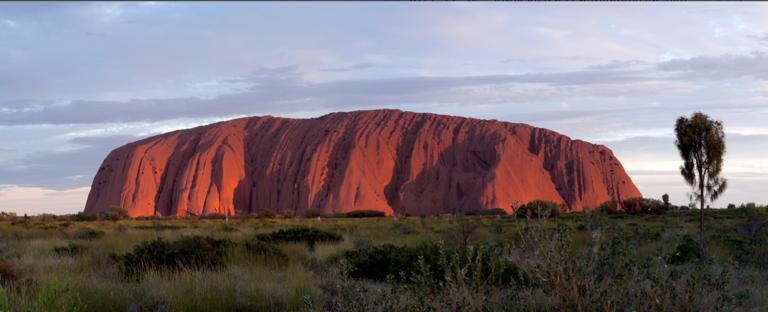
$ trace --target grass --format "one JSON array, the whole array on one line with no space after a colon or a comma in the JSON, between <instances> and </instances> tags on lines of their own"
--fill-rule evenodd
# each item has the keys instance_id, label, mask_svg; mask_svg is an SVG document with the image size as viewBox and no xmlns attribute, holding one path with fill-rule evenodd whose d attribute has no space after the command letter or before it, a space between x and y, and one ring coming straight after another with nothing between
<instances>
[{"instance_id":1,"label":"grass","mask_svg":"<svg viewBox=\"0 0 768 312\"><path fill-rule=\"evenodd\" d=\"M764 310L768 305L768 267L759 259L768 249L768 232L759 226L765 212L743 209L707 211L706 259L699 259L689 238L698 238L698 211L672 211L657 215L610 215L591 213L563 215L556 219L523 219L512 216L439 216L417 217L289 219L187 219L98 221L44 220L0 221L0 311L159 311L302 311L479 310L656 311L660 310L717 311ZM174 271L152 266L140 279L125 279L113 254L123 255L145 242L161 238L169 243L192 235L232 241L220 266L175 267ZM437 244L431 260L405 266L411 270L405 279L370 280L350 277L344 253L387 244L416 247L426 243ZM487 260L473 261L472 252L460 252L484 246L500 246L486 249L490 256L513 264L525 274L526 282L506 283L490 282L495 271ZM317 245L278 239L253 242L255 238L294 229L312 228L340 235L344 240L317 241ZM437 265L442 275L427 278ZM673 258L681 250L688 254Z\"/></svg>"}]
</instances>

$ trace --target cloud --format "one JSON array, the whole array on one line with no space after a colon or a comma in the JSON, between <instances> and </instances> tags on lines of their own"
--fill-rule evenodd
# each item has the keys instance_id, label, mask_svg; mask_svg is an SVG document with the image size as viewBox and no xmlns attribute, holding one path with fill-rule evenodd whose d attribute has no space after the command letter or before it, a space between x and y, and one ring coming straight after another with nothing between
<instances>
[{"instance_id":1,"label":"cloud","mask_svg":"<svg viewBox=\"0 0 768 312\"><path fill-rule=\"evenodd\" d=\"M763 33L759 34L755 34L747 35L747 38L753 39L762 44L768 44L768 33Z\"/></svg>"},{"instance_id":2,"label":"cloud","mask_svg":"<svg viewBox=\"0 0 768 312\"><path fill-rule=\"evenodd\" d=\"M447 105L462 103L512 105L535 102L551 102L560 100L577 101L588 99L620 99L630 97L636 100L646 97L690 93L702 87L690 81L691 72L705 72L710 76L742 76L744 71L756 67L742 64L750 60L759 63L765 55L754 53L745 60L733 57L676 59L655 64L638 61L614 61L582 70L559 72L458 76L403 76L390 78L337 80L313 82L305 79L307 73L296 65L262 68L240 78L218 80L217 85L237 84L241 86L239 91L208 98L189 97L185 98L137 99L126 101L72 101L68 102L10 101L0 103L0 125L57 124L84 124L130 122L153 122L179 118L203 118L260 114L286 114L297 111L309 111L322 112L377 107L397 107L404 105L441 103ZM607 112L617 115L652 105L638 103L633 105L619 105L590 116L596 110L573 110L558 108L558 116L545 117L546 113L527 109L528 113L540 114L529 121L563 118L570 119L582 114L584 118L593 118ZM680 104L674 110L683 112L690 106L704 108L701 104ZM748 109L755 109L755 104L739 104ZM722 107L722 103L709 104L715 108ZM522 110L517 116L526 116L526 110Z\"/></svg>"},{"instance_id":3,"label":"cloud","mask_svg":"<svg viewBox=\"0 0 768 312\"><path fill-rule=\"evenodd\" d=\"M16 21L9 19L4 19L1 21L4 26L11 28L16 28L18 24Z\"/></svg>"},{"instance_id":4,"label":"cloud","mask_svg":"<svg viewBox=\"0 0 768 312\"><path fill-rule=\"evenodd\" d=\"M370 63L356 63L358 64L348 65L350 66L340 67L326 68L321 70L321 71L330 72L350 72L373 67L374 65Z\"/></svg>"},{"instance_id":5,"label":"cloud","mask_svg":"<svg viewBox=\"0 0 768 312\"><path fill-rule=\"evenodd\" d=\"M40 152L30 155L25 155L21 158L14 160L14 165L0 167L0 184L33 187L41 186L51 189L64 189L77 187L90 184L92 178L101 162L111 150L119 146L143 138L138 136L126 135L117 135L115 136L87 137L78 137L70 139L68 143L75 146L71 149L60 151L53 150L44 152Z\"/></svg>"},{"instance_id":6,"label":"cloud","mask_svg":"<svg viewBox=\"0 0 768 312\"><path fill-rule=\"evenodd\" d=\"M461 76L405 76L390 78L341 80L313 82L303 78L308 74L295 65L259 69L241 78L229 78L215 81L216 88L237 85L236 91L207 98L198 97L139 99L123 101L80 100L65 102L43 101L5 101L0 104L0 125L51 124L85 124L111 122L155 121L183 117L198 118L266 113L285 113L296 110L337 110L419 103L455 103L463 101L472 101L478 104L487 103L545 101L578 97L614 97L660 95L694 91L699 87L688 81L702 78L723 79L750 76L768 78L768 55L756 52L749 55L725 55L717 57L703 57L669 60L655 65L635 60L615 61L575 71ZM327 71L339 71L368 67L368 63L359 63L350 66L323 69Z\"/></svg>"},{"instance_id":7,"label":"cloud","mask_svg":"<svg viewBox=\"0 0 768 312\"><path fill-rule=\"evenodd\" d=\"M0 139L13 147L0 151L0 185L14 185L28 187L39 187L57 190L90 185L99 165L110 151L120 146L149 136L181 129L189 128L229 119L230 118L176 119L149 123L140 122L107 124L29 126L0 127ZM31 141L37 143L23 144L14 143L14 139L20 141Z\"/></svg>"},{"instance_id":8,"label":"cloud","mask_svg":"<svg viewBox=\"0 0 768 312\"><path fill-rule=\"evenodd\" d=\"M325 82L310 82L303 79L303 73L295 66L280 67L260 69L243 78L222 80L221 84L250 84L245 90L207 99L196 98L138 99L126 101L92 101L82 100L59 103L37 101L33 102L11 101L0 103L0 125L51 124L82 124L112 122L155 121L184 117L195 118L251 114L255 112L288 112L297 110L326 109L336 110L357 107L374 107L407 103L445 102L454 103L458 100L474 100L460 97L462 93L470 92L476 102L497 101L500 96L505 101L523 100L528 101L538 98L572 96L578 92L564 87L576 88L601 85L581 94L589 93L593 96L617 96L635 93L634 89L640 88L640 93L685 91L686 86L654 83L654 78L645 73L632 70L589 70L555 73L508 74L446 77L434 76L419 76L371 79L338 80Z\"/></svg>"},{"instance_id":9,"label":"cloud","mask_svg":"<svg viewBox=\"0 0 768 312\"><path fill-rule=\"evenodd\" d=\"M701 79L713 79L717 80L741 78L752 78L764 80L768 78L768 53L756 51L745 55L740 55L728 54L717 56L701 56L689 58L670 60L657 64L657 68L662 71L668 71L680 73L686 78Z\"/></svg>"},{"instance_id":10,"label":"cloud","mask_svg":"<svg viewBox=\"0 0 768 312\"><path fill-rule=\"evenodd\" d=\"M648 65L648 62L643 61L639 60L612 60L611 62L605 63L590 66L587 68L594 70L605 70L626 69L641 66Z\"/></svg>"}]
</instances>

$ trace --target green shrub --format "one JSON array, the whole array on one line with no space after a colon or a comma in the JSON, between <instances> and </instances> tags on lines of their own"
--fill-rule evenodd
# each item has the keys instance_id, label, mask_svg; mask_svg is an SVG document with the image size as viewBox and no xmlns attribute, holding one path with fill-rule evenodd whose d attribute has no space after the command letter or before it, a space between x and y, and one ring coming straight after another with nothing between
<instances>
[{"instance_id":1,"label":"green shrub","mask_svg":"<svg viewBox=\"0 0 768 312\"><path fill-rule=\"evenodd\" d=\"M460 217L455 220L454 224L443 231L443 239L445 244L451 247L460 247L464 248L472 244L476 239L475 231L483 224L476 219L463 217Z\"/></svg>"},{"instance_id":2,"label":"green shrub","mask_svg":"<svg viewBox=\"0 0 768 312\"><path fill-rule=\"evenodd\" d=\"M18 218L17 214L14 212L10 212L0 211L0 221L12 221Z\"/></svg>"},{"instance_id":3,"label":"green shrub","mask_svg":"<svg viewBox=\"0 0 768 312\"><path fill-rule=\"evenodd\" d=\"M603 213L611 214L618 213L621 211L618 202L614 200L610 200L605 202L604 202L599 205L595 208L595 211Z\"/></svg>"},{"instance_id":4,"label":"green shrub","mask_svg":"<svg viewBox=\"0 0 768 312\"><path fill-rule=\"evenodd\" d=\"M52 249L53 253L59 256L81 256L87 252L87 248L79 244L71 243L65 246L57 246Z\"/></svg>"},{"instance_id":5,"label":"green shrub","mask_svg":"<svg viewBox=\"0 0 768 312\"><path fill-rule=\"evenodd\" d=\"M259 209L256 213L255 215L257 218L272 219L276 217L276 213L273 211L269 209Z\"/></svg>"},{"instance_id":6,"label":"green shrub","mask_svg":"<svg viewBox=\"0 0 768 312\"><path fill-rule=\"evenodd\" d=\"M683 242L678 245L675 249L673 253L668 257L667 262L670 264L682 264L696 260L700 259L703 255L702 248L700 244L689 235L685 235L683 238Z\"/></svg>"},{"instance_id":7,"label":"green shrub","mask_svg":"<svg viewBox=\"0 0 768 312\"><path fill-rule=\"evenodd\" d=\"M307 210L306 210L303 215L306 218L315 218L324 216L323 212L319 209L315 208L311 208Z\"/></svg>"},{"instance_id":8,"label":"green shrub","mask_svg":"<svg viewBox=\"0 0 768 312\"><path fill-rule=\"evenodd\" d=\"M160 220L174 218L172 217L165 217L153 215L149 216L138 216L134 218L135 220L146 221L156 221Z\"/></svg>"},{"instance_id":9,"label":"green shrub","mask_svg":"<svg viewBox=\"0 0 768 312\"><path fill-rule=\"evenodd\" d=\"M55 225L46 223L41 223L43 224L37 224L38 228L42 229L43 230L51 230L59 228Z\"/></svg>"},{"instance_id":10,"label":"green shrub","mask_svg":"<svg viewBox=\"0 0 768 312\"><path fill-rule=\"evenodd\" d=\"M498 219L493 221L488 225L488 229L489 233L496 234L503 234L504 232L504 224L502 220Z\"/></svg>"},{"instance_id":11,"label":"green shrub","mask_svg":"<svg viewBox=\"0 0 768 312\"><path fill-rule=\"evenodd\" d=\"M170 230L177 230L185 228L184 226L164 223L162 222L153 222L152 224L148 225L139 225L133 226L134 229L143 230L153 230L157 231Z\"/></svg>"},{"instance_id":12,"label":"green shrub","mask_svg":"<svg viewBox=\"0 0 768 312\"><path fill-rule=\"evenodd\" d=\"M398 246L390 244L368 246L354 250L348 250L342 253L340 258L344 260L347 267L346 273L349 277L369 279L379 281L385 281L388 279L399 282L409 282L420 270L419 261L422 261L432 268L438 269L437 264L439 263L440 245L433 243L424 243L414 246Z\"/></svg>"},{"instance_id":13,"label":"green shrub","mask_svg":"<svg viewBox=\"0 0 768 312\"><path fill-rule=\"evenodd\" d=\"M524 284L527 278L522 270L515 264L507 259L506 251L504 247L497 245L479 245L466 248L446 248L434 243L423 243L412 247L388 244L368 247L361 249L345 251L341 257L347 266L346 274L353 278L361 278L382 281L390 280L402 283L425 283L434 285L456 279L460 275L465 282L474 281L499 285Z\"/></svg>"},{"instance_id":14,"label":"green shrub","mask_svg":"<svg viewBox=\"0 0 768 312\"><path fill-rule=\"evenodd\" d=\"M367 237L359 237L361 238L356 238L353 242L353 248L356 249L361 249L369 247L373 245L373 240Z\"/></svg>"},{"instance_id":15,"label":"green shrub","mask_svg":"<svg viewBox=\"0 0 768 312\"><path fill-rule=\"evenodd\" d=\"M145 271L149 270L168 271L172 272L184 269L215 269L223 266L227 249L233 245L230 240L199 236L187 236L174 241L167 241L161 238L144 242L134 247L132 251L121 255L115 254L110 255L116 262L121 272L126 279L140 279Z\"/></svg>"},{"instance_id":16,"label":"green shrub","mask_svg":"<svg viewBox=\"0 0 768 312\"><path fill-rule=\"evenodd\" d=\"M740 301L745 300L750 298L750 290L748 289L741 289L737 291L736 291L731 294L730 293L730 297L736 301Z\"/></svg>"},{"instance_id":17,"label":"green shrub","mask_svg":"<svg viewBox=\"0 0 768 312\"><path fill-rule=\"evenodd\" d=\"M621 205L624 212L632 214L657 214L662 212L666 210L665 204L659 200L647 198L630 198L622 201Z\"/></svg>"},{"instance_id":18,"label":"green shrub","mask_svg":"<svg viewBox=\"0 0 768 312\"><path fill-rule=\"evenodd\" d=\"M758 208L757 204L753 202L748 202L750 203L744 203L740 204L738 208L741 209L754 209Z\"/></svg>"},{"instance_id":19,"label":"green shrub","mask_svg":"<svg viewBox=\"0 0 768 312\"><path fill-rule=\"evenodd\" d=\"M93 221L97 220L97 216L95 214L91 214L83 212L79 212L73 216L72 217L73 220L76 221Z\"/></svg>"},{"instance_id":20,"label":"green shrub","mask_svg":"<svg viewBox=\"0 0 768 312\"><path fill-rule=\"evenodd\" d=\"M356 211L351 211L344 214L345 217L350 218L366 218L385 217L386 215L384 212L375 210L354 210Z\"/></svg>"},{"instance_id":21,"label":"green shrub","mask_svg":"<svg viewBox=\"0 0 768 312\"><path fill-rule=\"evenodd\" d=\"M131 218L127 211L121 208L117 207L111 207L103 211L97 212L96 216L98 220L104 220L115 221L127 219Z\"/></svg>"},{"instance_id":22,"label":"green shrub","mask_svg":"<svg viewBox=\"0 0 768 312\"><path fill-rule=\"evenodd\" d=\"M390 244L371 246L365 248L345 251L342 256L348 266L346 274L350 277L355 278L363 278L381 281L385 281L388 277L393 278L397 281L407 281L417 271L418 265L419 257L425 257L425 262L436 263L437 259L427 259L427 257L433 257L437 255L437 245L433 244L426 244L417 247L397 246Z\"/></svg>"},{"instance_id":23,"label":"green shrub","mask_svg":"<svg viewBox=\"0 0 768 312\"><path fill-rule=\"evenodd\" d=\"M473 210L464 212L463 214L467 216L483 216L502 215L507 215L507 213L504 209L500 208L491 208L489 209Z\"/></svg>"},{"instance_id":24,"label":"green shrub","mask_svg":"<svg viewBox=\"0 0 768 312\"><path fill-rule=\"evenodd\" d=\"M219 229L219 231L224 232L236 232L240 230L236 227L235 227L228 225L222 225Z\"/></svg>"},{"instance_id":25,"label":"green shrub","mask_svg":"<svg viewBox=\"0 0 768 312\"><path fill-rule=\"evenodd\" d=\"M739 240L743 243L737 250L737 257L740 263L746 265L750 265L757 268L762 269L768 268L768 213L762 209L754 207L743 208L744 219L735 225L736 230L739 235Z\"/></svg>"},{"instance_id":26,"label":"green shrub","mask_svg":"<svg viewBox=\"0 0 768 312\"><path fill-rule=\"evenodd\" d=\"M92 240L100 238L106 233L103 231L90 228L81 228L76 231L75 232L73 236L75 239L88 240Z\"/></svg>"},{"instance_id":27,"label":"green shrub","mask_svg":"<svg viewBox=\"0 0 768 312\"><path fill-rule=\"evenodd\" d=\"M419 232L418 230L409 224L405 222L394 222L391 228L392 232L402 235L409 235L418 234Z\"/></svg>"},{"instance_id":28,"label":"green shrub","mask_svg":"<svg viewBox=\"0 0 768 312\"><path fill-rule=\"evenodd\" d=\"M294 213L292 210L284 209L280 214L281 217L285 219L290 219L294 218Z\"/></svg>"},{"instance_id":29,"label":"green shrub","mask_svg":"<svg viewBox=\"0 0 768 312\"><path fill-rule=\"evenodd\" d=\"M534 200L523 205L515 211L516 216L523 218L542 218L557 217L561 212L563 205L555 202L542 200Z\"/></svg>"},{"instance_id":30,"label":"green shrub","mask_svg":"<svg viewBox=\"0 0 768 312\"><path fill-rule=\"evenodd\" d=\"M255 239L270 243L283 243L290 242L305 243L313 251L315 246L318 243L334 243L343 241L343 237L340 235L335 233L307 227L294 227L296 228L283 229L267 234L258 234Z\"/></svg>"},{"instance_id":31,"label":"green shrub","mask_svg":"<svg viewBox=\"0 0 768 312\"><path fill-rule=\"evenodd\" d=\"M227 215L220 213L210 213L200 216L200 219L213 220L222 220L227 218Z\"/></svg>"},{"instance_id":32,"label":"green shrub","mask_svg":"<svg viewBox=\"0 0 768 312\"><path fill-rule=\"evenodd\" d=\"M243 244L246 251L251 255L263 257L266 259L273 260L278 263L282 263L288 260L287 255L277 248L274 244L268 243L259 239L249 239Z\"/></svg>"}]
</instances>

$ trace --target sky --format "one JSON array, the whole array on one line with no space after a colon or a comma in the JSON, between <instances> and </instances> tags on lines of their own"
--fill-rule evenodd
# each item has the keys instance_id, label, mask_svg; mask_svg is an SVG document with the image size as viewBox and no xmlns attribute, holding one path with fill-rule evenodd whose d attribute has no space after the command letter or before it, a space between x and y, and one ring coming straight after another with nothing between
<instances>
[{"instance_id":1,"label":"sky","mask_svg":"<svg viewBox=\"0 0 768 312\"><path fill-rule=\"evenodd\" d=\"M677 170L681 163L674 142L673 126L677 117L701 111L724 122L727 148L723 176L729 180L729 188L714 206L746 202L768 203L768 123L768 3L339 3L71 2L22 3L2 2L0 6L0 210L25 214L81 212L95 172L109 151L123 144L155 134L243 116L266 115L306 118L337 111L389 108L525 123L557 131L570 137L611 147L644 196L656 198L667 192L675 204L687 204L690 190Z\"/></svg>"}]
</instances>

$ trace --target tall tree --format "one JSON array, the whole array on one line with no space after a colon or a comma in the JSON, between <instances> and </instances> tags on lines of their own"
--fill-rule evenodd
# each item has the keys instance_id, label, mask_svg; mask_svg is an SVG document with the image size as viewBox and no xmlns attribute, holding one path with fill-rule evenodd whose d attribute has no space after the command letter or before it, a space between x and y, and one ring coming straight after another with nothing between
<instances>
[{"instance_id":1,"label":"tall tree","mask_svg":"<svg viewBox=\"0 0 768 312\"><path fill-rule=\"evenodd\" d=\"M677 139L676 144L683 162L680 171L686 182L694 188L693 198L700 203L700 233L702 243L704 236L704 207L707 200L714 201L724 192L727 186L727 179L720 177L725 151L725 137L722 122L711 118L707 115L697 111L689 119L683 116L677 119L675 129Z\"/></svg>"}]
</instances>

